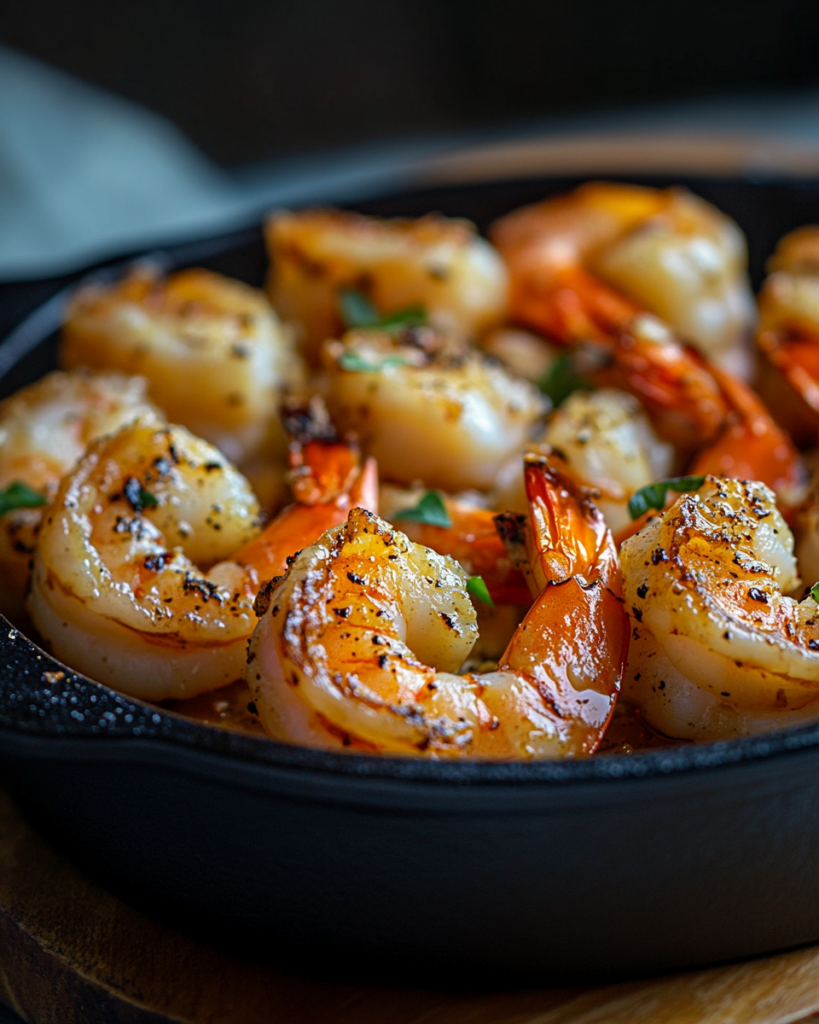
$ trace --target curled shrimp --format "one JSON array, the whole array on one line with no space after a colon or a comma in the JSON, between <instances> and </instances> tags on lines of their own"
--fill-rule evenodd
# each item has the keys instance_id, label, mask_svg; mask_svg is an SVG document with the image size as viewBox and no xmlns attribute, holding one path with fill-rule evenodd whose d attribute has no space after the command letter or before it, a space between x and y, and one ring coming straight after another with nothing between
<instances>
[{"instance_id":1,"label":"curled shrimp","mask_svg":"<svg viewBox=\"0 0 819 1024\"><path fill-rule=\"evenodd\" d=\"M0 519L0 571L3 581L0 591L0 612L18 622L23 612L23 603L30 573L29 568L43 514L42 505L54 497L60 480L83 453L90 442L143 415L162 416L148 399L144 379L112 373L99 374L78 370L67 373L56 371L0 402L0 491L21 482L33 492L21 507L7 511Z\"/></svg>"},{"instance_id":2,"label":"curled shrimp","mask_svg":"<svg viewBox=\"0 0 819 1024\"><path fill-rule=\"evenodd\" d=\"M778 511L772 491L760 483L709 476L697 493L681 495L672 505L621 546L625 601L634 626L623 696L639 704L648 723L667 736L692 739L713 739L752 733L819 716L819 608L811 597L800 602L786 595L799 585L792 533Z\"/></svg>"},{"instance_id":3,"label":"curled shrimp","mask_svg":"<svg viewBox=\"0 0 819 1024\"><path fill-rule=\"evenodd\" d=\"M756 343L766 360L759 377L759 388L778 419L800 445L815 444L819 425L819 227L809 225L787 235L779 242L775 253L768 263L769 274L759 294L759 326Z\"/></svg>"},{"instance_id":4,"label":"curled shrimp","mask_svg":"<svg viewBox=\"0 0 819 1024\"><path fill-rule=\"evenodd\" d=\"M646 312L654 314L713 361L745 378L751 372L749 337L755 311L747 275L747 254L743 234L732 220L703 200L680 189L659 190L606 183L589 183L566 195L514 211L494 224L490 235L510 267L510 310L513 317L531 323L533 316L543 327L544 303L551 309L553 334L588 329L589 306L581 298L591 276L608 287L598 295L608 297L608 314Z\"/></svg>"},{"instance_id":5,"label":"curled shrimp","mask_svg":"<svg viewBox=\"0 0 819 1024\"><path fill-rule=\"evenodd\" d=\"M164 277L153 267L143 263L114 285L92 284L81 287L71 300L63 330L59 359L67 367L85 366L143 374L148 381L151 397L171 419L219 447L233 462L244 463L254 459L283 456L284 441L276 409L282 390L300 378L300 366L289 332L282 326L263 293L245 284L202 269L183 270Z\"/></svg>"},{"instance_id":6,"label":"curled shrimp","mask_svg":"<svg viewBox=\"0 0 819 1024\"><path fill-rule=\"evenodd\" d=\"M386 332L365 330L347 332L341 340L328 342L324 349L329 382L328 407L340 429L357 433L365 450L375 457L385 473L396 482L408 484L418 481L450 491L491 488L501 467L523 449L546 405L534 385L514 377L476 350L424 327L412 328L396 336Z\"/></svg>"},{"instance_id":7,"label":"curled shrimp","mask_svg":"<svg viewBox=\"0 0 819 1024\"><path fill-rule=\"evenodd\" d=\"M400 219L386 220L335 210L311 210L298 213L278 212L267 221L265 231L271 266L267 287L272 302L282 316L299 324L306 356L315 363L322 341L337 336L343 327L338 295L345 287L363 292L381 314L390 314L412 306L422 306L432 324L462 337L472 337L504 319L507 283L505 267L491 245L479 236L469 222L431 215L415 220Z\"/></svg>"},{"instance_id":8,"label":"curled shrimp","mask_svg":"<svg viewBox=\"0 0 819 1024\"><path fill-rule=\"evenodd\" d=\"M569 396L552 415L536 447L543 445L559 453L563 470L579 484L596 490L595 501L612 531L616 533L630 522L629 499L640 488L670 475L673 457L671 447L659 440L638 401L626 392L606 388L595 391L579 391Z\"/></svg>"},{"instance_id":9,"label":"curled shrimp","mask_svg":"<svg viewBox=\"0 0 819 1024\"><path fill-rule=\"evenodd\" d=\"M255 625L253 603L261 581L282 570L297 546L292 539L317 538L326 527L344 520L349 506L340 494L326 494L327 501L290 506L259 535L258 503L246 480L216 448L181 428L142 419L95 443L63 482L44 520L35 556L28 609L37 628L55 654L80 671L132 695L150 700L185 699L226 685L243 676L247 641ZM357 495L364 501L376 487L371 466Z\"/></svg>"},{"instance_id":10,"label":"curled shrimp","mask_svg":"<svg viewBox=\"0 0 819 1024\"><path fill-rule=\"evenodd\" d=\"M542 459L527 462L527 480L532 502L529 536L532 573L542 589L493 673L454 675L476 640L475 614L465 587L465 574L456 561L415 544L389 524L360 509L351 510L346 524L329 532L298 556L284 578L266 587L257 601L260 620L251 642L247 678L264 727L275 738L328 748L435 757L522 758L582 756L594 752L614 708L628 641L627 619L611 587L617 586L617 561L609 533L593 506Z\"/></svg>"}]
</instances>

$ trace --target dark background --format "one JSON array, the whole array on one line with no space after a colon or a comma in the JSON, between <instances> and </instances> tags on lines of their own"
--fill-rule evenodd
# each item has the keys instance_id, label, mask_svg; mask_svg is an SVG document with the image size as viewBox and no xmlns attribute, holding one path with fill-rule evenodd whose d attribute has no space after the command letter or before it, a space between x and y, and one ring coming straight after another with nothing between
<instances>
[{"instance_id":1,"label":"dark background","mask_svg":"<svg viewBox=\"0 0 819 1024\"><path fill-rule=\"evenodd\" d=\"M126 4L102 0L57 3L40 0L0 0L0 40L167 115L210 155L228 166L342 144L472 129L661 100L788 89L819 84L819 2L723 2L591 3L586 0L509 0L505 2L445 0L289 0L143 0Z\"/></svg>"}]
</instances>

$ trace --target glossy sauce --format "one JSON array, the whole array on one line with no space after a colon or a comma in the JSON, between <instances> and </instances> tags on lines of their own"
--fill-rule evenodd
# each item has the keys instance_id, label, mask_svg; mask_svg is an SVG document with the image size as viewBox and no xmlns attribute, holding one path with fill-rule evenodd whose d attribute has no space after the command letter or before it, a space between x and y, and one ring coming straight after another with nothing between
<instances>
[{"instance_id":1,"label":"glossy sauce","mask_svg":"<svg viewBox=\"0 0 819 1024\"><path fill-rule=\"evenodd\" d=\"M163 706L167 709L186 716L204 724L213 725L237 731L258 735L266 735L254 711L250 692L244 680L238 680L229 685L187 700L167 701Z\"/></svg>"},{"instance_id":2,"label":"glossy sauce","mask_svg":"<svg viewBox=\"0 0 819 1024\"><path fill-rule=\"evenodd\" d=\"M665 748L679 745L688 741L672 739L652 730L645 721L639 708L621 700L617 704L612 718L597 753L601 755L629 755L639 750L657 748Z\"/></svg>"}]
</instances>

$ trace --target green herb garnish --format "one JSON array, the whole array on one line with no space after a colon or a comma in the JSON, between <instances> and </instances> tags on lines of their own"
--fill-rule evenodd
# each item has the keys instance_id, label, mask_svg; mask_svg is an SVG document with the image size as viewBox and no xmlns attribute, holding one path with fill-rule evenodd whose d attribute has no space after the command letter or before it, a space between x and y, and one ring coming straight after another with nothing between
<instances>
[{"instance_id":1,"label":"green herb garnish","mask_svg":"<svg viewBox=\"0 0 819 1024\"><path fill-rule=\"evenodd\" d=\"M378 326L388 331L426 324L426 311L421 305L413 305L382 317Z\"/></svg>"},{"instance_id":2,"label":"green herb garnish","mask_svg":"<svg viewBox=\"0 0 819 1024\"><path fill-rule=\"evenodd\" d=\"M342 288L339 292L339 305L343 323L348 329L357 328L369 328L378 326L380 322L380 317L377 311L367 297L354 289Z\"/></svg>"},{"instance_id":3,"label":"green herb garnish","mask_svg":"<svg viewBox=\"0 0 819 1024\"><path fill-rule=\"evenodd\" d=\"M342 321L347 329L362 328L379 328L389 331L426 324L426 312L421 305L413 305L386 315L380 315L368 298L362 293L350 288L342 288L339 292L339 305Z\"/></svg>"},{"instance_id":4,"label":"green herb garnish","mask_svg":"<svg viewBox=\"0 0 819 1024\"><path fill-rule=\"evenodd\" d=\"M589 391L594 389L590 381L579 373L572 355L568 353L563 353L557 357L537 384L541 391L551 400L554 407L558 407L573 393L577 391Z\"/></svg>"},{"instance_id":5,"label":"green herb garnish","mask_svg":"<svg viewBox=\"0 0 819 1024\"><path fill-rule=\"evenodd\" d=\"M123 493L135 512L140 513L146 508L157 507L160 501L150 492L144 488L137 478L133 477L129 477L126 481L123 488Z\"/></svg>"},{"instance_id":6,"label":"green herb garnish","mask_svg":"<svg viewBox=\"0 0 819 1024\"><path fill-rule=\"evenodd\" d=\"M819 581L810 588L810 595L817 604L819 604Z\"/></svg>"},{"instance_id":7,"label":"green herb garnish","mask_svg":"<svg viewBox=\"0 0 819 1024\"><path fill-rule=\"evenodd\" d=\"M41 493L33 489L21 481L14 481L7 487L0 491L0 517L15 509L37 507L47 504L47 498Z\"/></svg>"},{"instance_id":8,"label":"green herb garnish","mask_svg":"<svg viewBox=\"0 0 819 1024\"><path fill-rule=\"evenodd\" d=\"M490 595L486 584L481 576L470 576L467 581L467 591L471 596L494 608L494 603Z\"/></svg>"},{"instance_id":9,"label":"green herb garnish","mask_svg":"<svg viewBox=\"0 0 819 1024\"><path fill-rule=\"evenodd\" d=\"M440 494L435 491L428 491L418 502L415 506L398 511L394 514L393 519L410 521L440 527L452 527L452 522Z\"/></svg>"},{"instance_id":10,"label":"green herb garnish","mask_svg":"<svg viewBox=\"0 0 819 1024\"><path fill-rule=\"evenodd\" d=\"M390 356L378 362L371 362L355 352L345 351L339 358L338 365L344 370L356 372L379 372L386 369L398 366L406 365L406 360L398 356Z\"/></svg>"},{"instance_id":11,"label":"green herb garnish","mask_svg":"<svg viewBox=\"0 0 819 1024\"><path fill-rule=\"evenodd\" d=\"M628 508L632 520L636 520L651 509L661 510L665 504L668 490L679 492L692 492L698 490L705 480L705 476L685 476L662 480L641 488L633 494L629 501Z\"/></svg>"}]
</instances>

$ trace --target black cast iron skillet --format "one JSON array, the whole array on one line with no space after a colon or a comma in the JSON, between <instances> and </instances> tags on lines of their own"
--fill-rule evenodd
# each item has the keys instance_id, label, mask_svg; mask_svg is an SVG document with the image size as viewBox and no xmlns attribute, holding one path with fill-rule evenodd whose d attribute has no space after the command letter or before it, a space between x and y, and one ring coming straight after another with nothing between
<instances>
[{"instance_id":1,"label":"black cast iron skillet","mask_svg":"<svg viewBox=\"0 0 819 1024\"><path fill-rule=\"evenodd\" d=\"M375 976L387 969L405 984L480 979L493 985L519 978L560 981L623 976L709 964L819 941L819 723L756 738L579 761L501 764L433 762L332 754L211 728L119 695L62 667L6 624L0 631L0 760L4 781L29 812L83 867L130 898L224 942ZM688 185L738 219L750 238L752 276L759 281L765 258L782 232L819 219L819 185L811 181L687 180ZM515 206L576 185L577 181L549 179L430 189L356 204L368 213L415 215L435 209L472 218L482 226ZM30 316L0 349L0 393L8 393L54 366L60 296ZM169 266L201 264L260 284L265 264L260 230L166 251Z\"/></svg>"}]
</instances>

